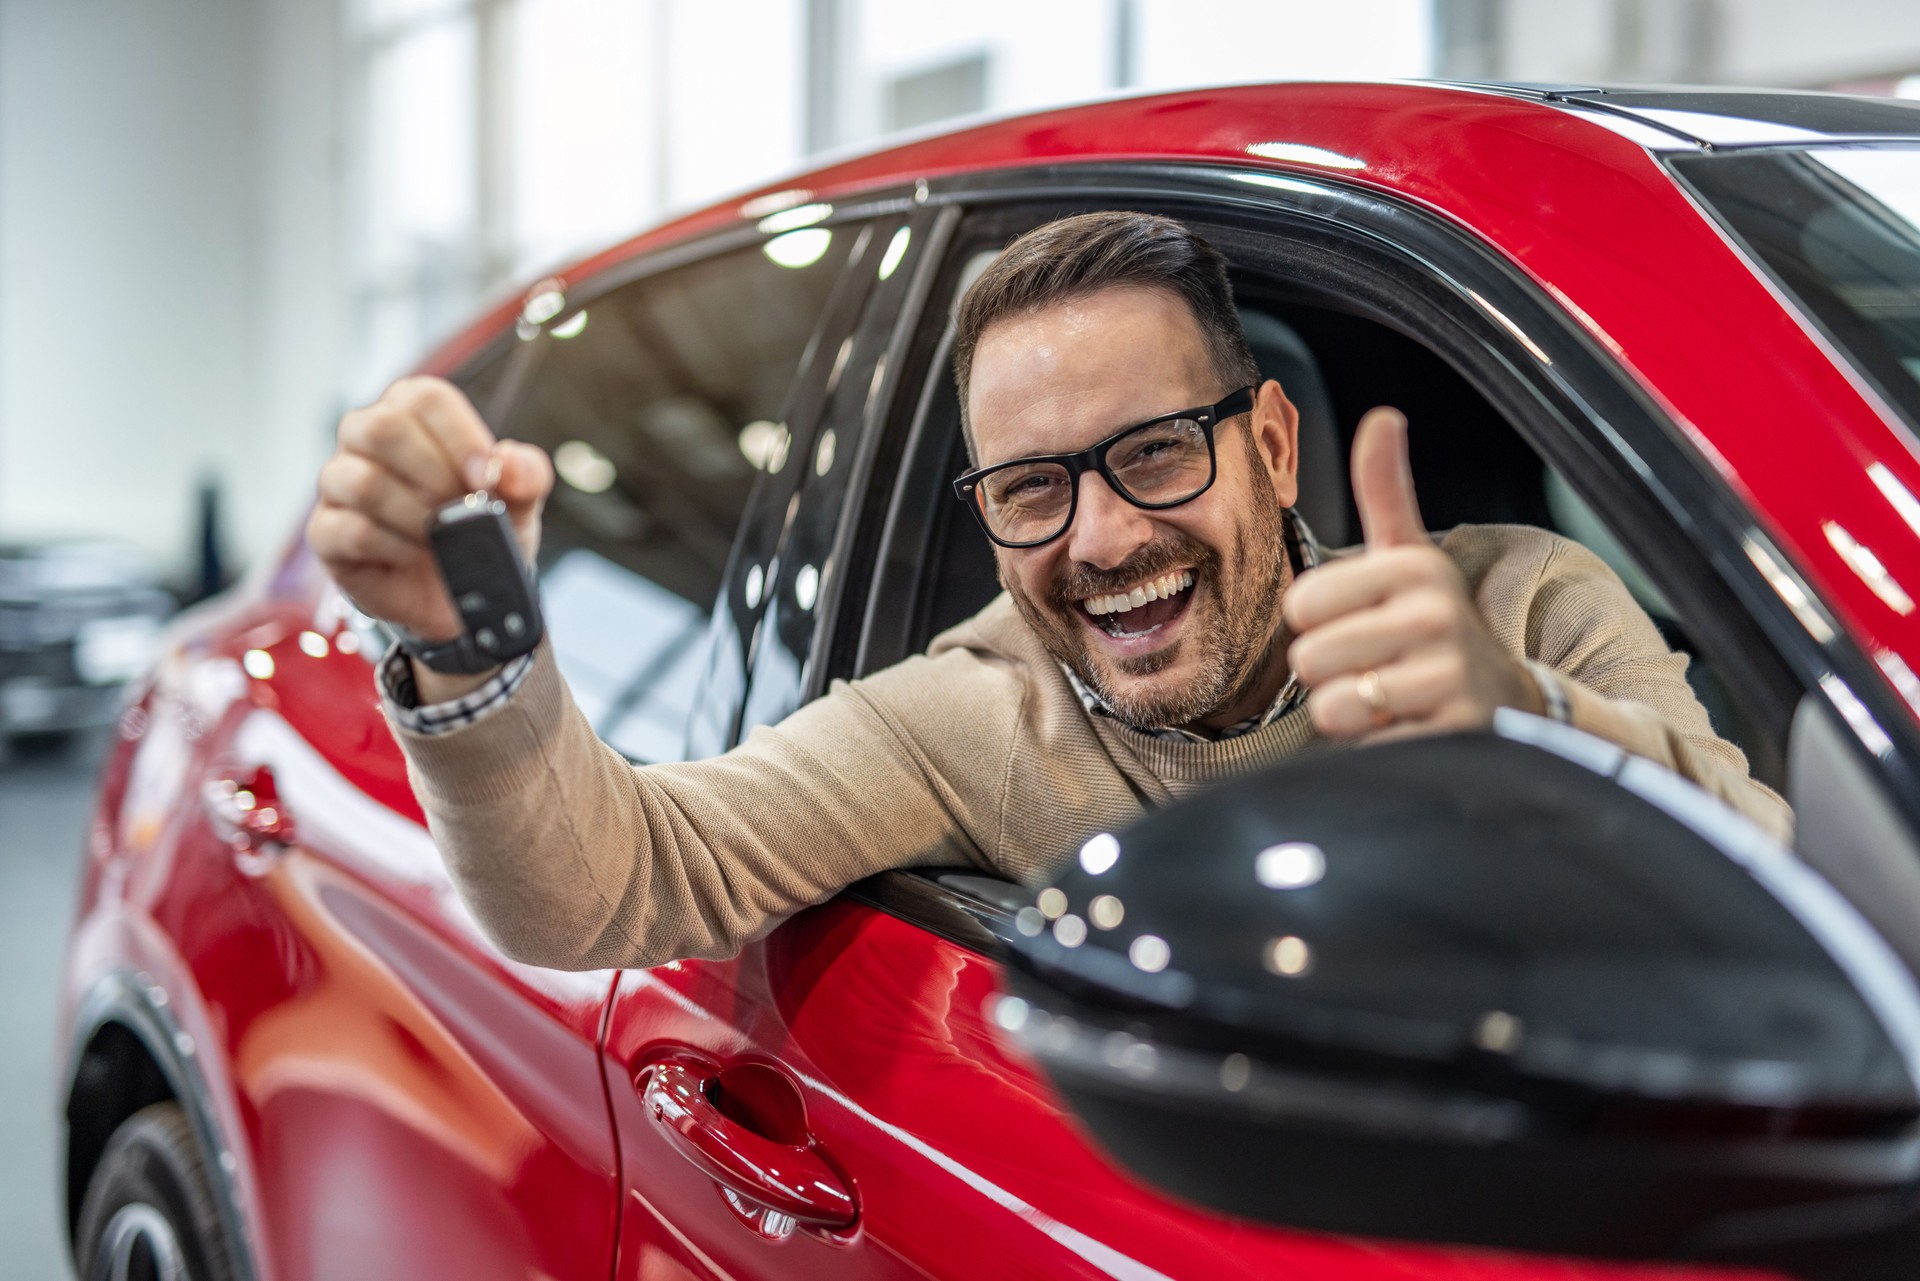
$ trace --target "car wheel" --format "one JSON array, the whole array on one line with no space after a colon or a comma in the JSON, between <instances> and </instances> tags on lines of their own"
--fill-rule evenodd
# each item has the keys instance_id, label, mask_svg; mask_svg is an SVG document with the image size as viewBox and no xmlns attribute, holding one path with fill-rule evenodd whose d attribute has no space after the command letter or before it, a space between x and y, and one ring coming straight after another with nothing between
<instances>
[{"instance_id":1,"label":"car wheel","mask_svg":"<svg viewBox=\"0 0 1920 1281\"><path fill-rule=\"evenodd\" d=\"M177 1103L163 1101L135 1113L114 1132L90 1180L78 1222L76 1256L80 1281L232 1281L234 1274L217 1212L209 1167L184 1112Z\"/></svg>"}]
</instances>

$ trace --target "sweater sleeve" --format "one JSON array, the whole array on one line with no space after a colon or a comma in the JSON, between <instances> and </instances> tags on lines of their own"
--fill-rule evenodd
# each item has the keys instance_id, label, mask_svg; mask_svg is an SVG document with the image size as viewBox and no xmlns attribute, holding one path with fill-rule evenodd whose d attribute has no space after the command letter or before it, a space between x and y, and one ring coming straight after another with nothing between
<instances>
[{"instance_id":1,"label":"sweater sleeve","mask_svg":"<svg viewBox=\"0 0 1920 1281\"><path fill-rule=\"evenodd\" d=\"M840 684L778 725L756 729L742 746L712 760L636 767L599 740L569 695L548 646L542 645L523 684L497 713L454 732L427 736L393 723L414 787L457 889L489 938L515 959L552 968L644 967L671 959L726 957L788 915L875 871L915 864L983 862L978 833L998 815L998 795L973 795L888 711L887 684ZM892 672L891 681L944 682L961 695L979 691L983 665L964 653L941 660L945 670Z\"/></svg>"},{"instance_id":2,"label":"sweater sleeve","mask_svg":"<svg viewBox=\"0 0 1920 1281\"><path fill-rule=\"evenodd\" d=\"M1743 751L1716 734L1707 713L1687 682L1688 656L1670 650L1655 625L1611 568L1582 544L1544 531L1509 527L1463 527L1465 538L1500 533L1521 544L1521 554L1492 564L1473 586L1484 615L1511 619L1511 634L1501 637L1517 654L1544 663L1564 676L1572 724L1667 767L1720 798L1784 841L1791 839L1793 815L1780 795L1752 778ZM1480 558L1467 554L1463 569Z\"/></svg>"}]
</instances>

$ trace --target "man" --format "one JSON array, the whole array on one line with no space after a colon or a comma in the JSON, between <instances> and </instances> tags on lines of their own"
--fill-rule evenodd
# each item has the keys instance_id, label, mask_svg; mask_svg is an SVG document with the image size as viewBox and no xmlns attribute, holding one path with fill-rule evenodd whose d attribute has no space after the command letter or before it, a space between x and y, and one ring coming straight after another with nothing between
<instances>
[{"instance_id":1,"label":"man","mask_svg":"<svg viewBox=\"0 0 1920 1281\"><path fill-rule=\"evenodd\" d=\"M879 869L967 861L1024 880L1044 879L1085 840L1220 779L1287 758L1323 738L1363 741L1486 726L1501 706L1558 716L1675 769L1783 835L1791 820L1780 798L1748 778L1742 754L1718 738L1651 623L1600 561L1567 539L1520 527L1462 527L1433 544L1420 522L1399 414L1375 409L1361 424L1352 468L1367 546L1324 564L1294 519L1297 414L1277 382L1261 381L1240 330L1220 255L1177 222L1109 212L1065 219L1021 237L972 286L960 309L954 366L975 469L956 484L993 540L1005 595L911 660L833 691L716 760L635 768L597 740L570 700L546 646L502 672L452 678L393 654L382 667L391 720L450 870L478 919L508 953L553 967L643 966L679 956L726 956L789 913ZM540 450L494 439L458 391L436 380L405 380L341 423L339 451L323 470L309 538L342 587L368 612L428 639L460 630L421 534L431 507L483 482L490 460L530 557L554 473Z\"/></svg>"}]
</instances>

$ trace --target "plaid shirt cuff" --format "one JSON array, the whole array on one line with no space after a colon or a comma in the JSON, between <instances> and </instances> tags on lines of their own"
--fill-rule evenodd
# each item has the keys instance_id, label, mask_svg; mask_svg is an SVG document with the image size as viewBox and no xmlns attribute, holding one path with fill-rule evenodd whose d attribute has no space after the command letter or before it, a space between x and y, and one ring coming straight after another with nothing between
<instances>
[{"instance_id":1,"label":"plaid shirt cuff","mask_svg":"<svg viewBox=\"0 0 1920 1281\"><path fill-rule=\"evenodd\" d=\"M407 731L427 737L446 734L479 722L505 705L533 667L534 654L528 653L509 661L483 685L457 699L421 706L410 657L396 644L390 647L376 669L379 686L397 724Z\"/></svg>"}]
</instances>

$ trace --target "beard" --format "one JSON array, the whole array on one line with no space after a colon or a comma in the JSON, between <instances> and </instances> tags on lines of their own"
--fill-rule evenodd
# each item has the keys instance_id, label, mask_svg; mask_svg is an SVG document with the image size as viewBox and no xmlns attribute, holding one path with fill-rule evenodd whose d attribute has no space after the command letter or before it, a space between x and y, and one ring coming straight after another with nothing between
<instances>
[{"instance_id":1,"label":"beard","mask_svg":"<svg viewBox=\"0 0 1920 1281\"><path fill-rule=\"evenodd\" d=\"M1011 578L1006 581L1016 605L1048 651L1127 724L1143 728L1187 725L1228 708L1262 678L1271 647L1280 640L1280 600L1293 576L1285 545L1285 514L1273 493L1256 488L1226 556L1182 531L1168 531L1108 571L1070 562L1048 589L1044 601L1031 598ZM1090 643L1080 601L1092 595L1111 593L1183 566L1195 577L1181 638L1146 655L1118 659L1096 652ZM1151 680L1190 653L1198 654L1192 675L1178 682Z\"/></svg>"}]
</instances>

